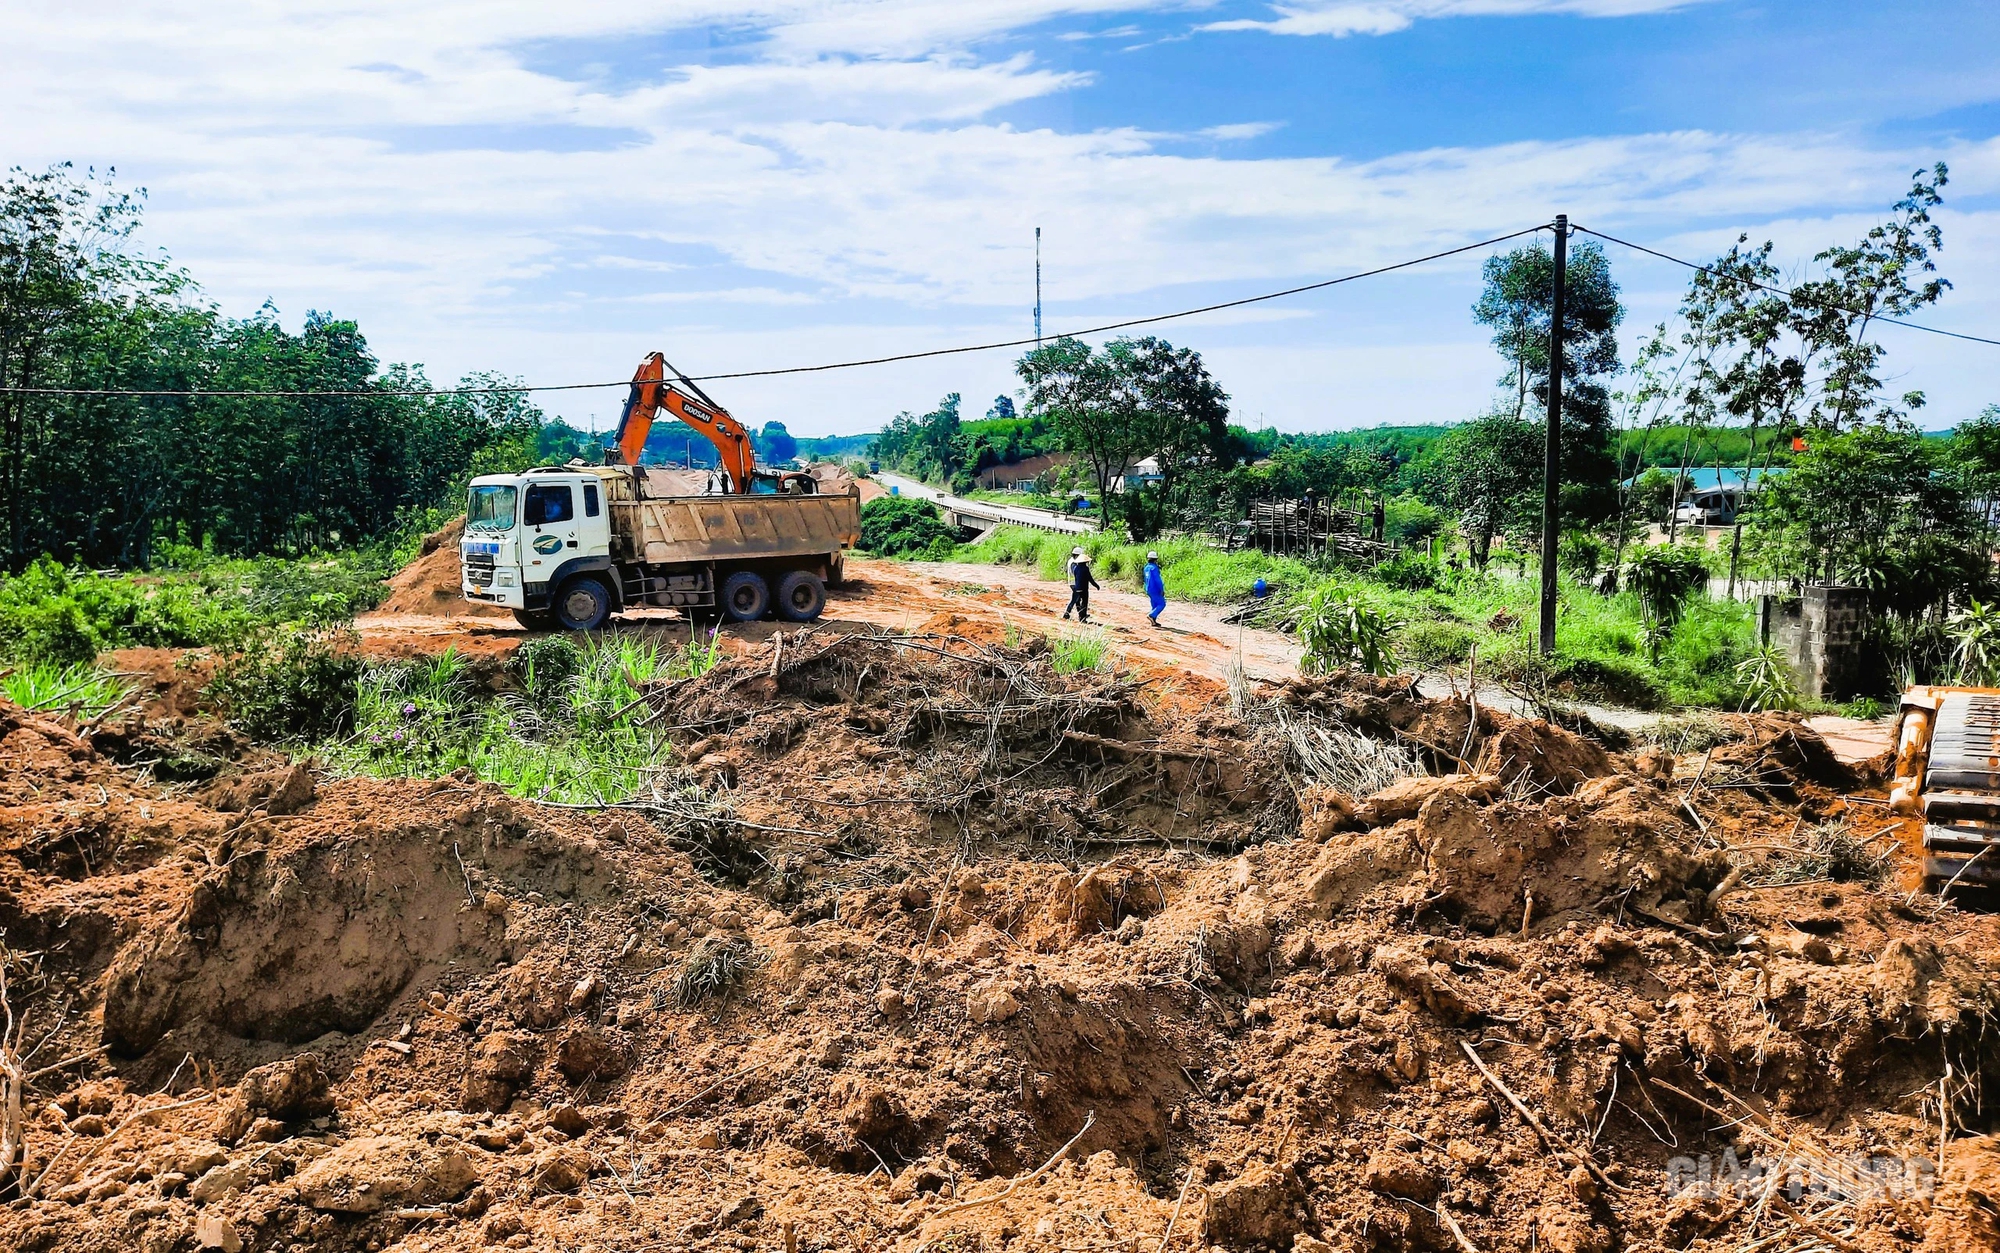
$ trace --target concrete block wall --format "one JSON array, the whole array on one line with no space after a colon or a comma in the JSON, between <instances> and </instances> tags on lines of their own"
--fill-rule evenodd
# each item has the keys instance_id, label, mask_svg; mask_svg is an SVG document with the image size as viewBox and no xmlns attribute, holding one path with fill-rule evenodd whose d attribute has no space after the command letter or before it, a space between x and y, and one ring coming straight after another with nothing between
<instances>
[{"instance_id":1,"label":"concrete block wall","mask_svg":"<svg viewBox=\"0 0 2000 1253\"><path fill-rule=\"evenodd\" d=\"M1882 662L1869 648L1870 599L1867 589L1841 586L1808 586L1801 597L1760 596L1757 601L1761 639L1785 654L1804 694L1822 699L1842 699L1869 692L1880 685Z\"/></svg>"}]
</instances>

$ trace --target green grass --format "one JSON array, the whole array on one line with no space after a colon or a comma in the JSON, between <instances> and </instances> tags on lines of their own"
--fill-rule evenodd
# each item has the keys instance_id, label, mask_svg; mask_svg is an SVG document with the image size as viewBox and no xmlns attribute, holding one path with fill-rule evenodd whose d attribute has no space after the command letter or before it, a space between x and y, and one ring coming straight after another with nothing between
<instances>
[{"instance_id":1,"label":"green grass","mask_svg":"<svg viewBox=\"0 0 2000 1253\"><path fill-rule=\"evenodd\" d=\"M126 693L126 686L118 677L91 665L77 664L63 666L47 662L19 665L0 674L0 692L26 712L67 713L82 718L94 717L116 704Z\"/></svg>"},{"instance_id":2,"label":"green grass","mask_svg":"<svg viewBox=\"0 0 2000 1253\"><path fill-rule=\"evenodd\" d=\"M391 552L380 549L306 558L208 559L195 550L174 549L172 555L181 565L146 571L106 573L66 568L46 558L14 576L0 577L0 661L65 665L87 663L103 650L130 647L230 647L263 628L280 625L327 626L379 604L387 592L382 582L396 567Z\"/></svg>"},{"instance_id":3,"label":"green grass","mask_svg":"<svg viewBox=\"0 0 2000 1253\"><path fill-rule=\"evenodd\" d=\"M1049 637L1051 665L1058 674L1107 671L1115 665L1115 656L1104 633L1096 630L1088 630L1074 634Z\"/></svg>"},{"instance_id":4,"label":"green grass","mask_svg":"<svg viewBox=\"0 0 2000 1253\"><path fill-rule=\"evenodd\" d=\"M337 772L380 777L436 777L462 767L518 796L561 801L612 801L630 796L669 752L666 737L641 723L652 711L640 698L640 687L653 680L680 678L706 672L720 656L713 637L673 648L627 636L593 640L579 647L564 637L549 637L523 649L514 669L522 690L492 698L454 650L425 662L372 667L361 675L352 733L324 746L324 755Z\"/></svg>"}]
</instances>

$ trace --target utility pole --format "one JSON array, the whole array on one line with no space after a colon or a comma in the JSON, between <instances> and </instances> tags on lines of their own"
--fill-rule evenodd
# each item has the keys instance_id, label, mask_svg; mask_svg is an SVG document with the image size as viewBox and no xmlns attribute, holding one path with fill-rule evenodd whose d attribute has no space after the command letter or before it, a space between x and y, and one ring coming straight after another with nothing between
<instances>
[{"instance_id":1,"label":"utility pole","mask_svg":"<svg viewBox=\"0 0 2000 1253\"><path fill-rule=\"evenodd\" d=\"M1566 246L1569 227L1566 214L1557 214L1554 224L1555 231L1548 397L1545 440L1544 497L1540 589L1539 653L1550 656L1555 649L1558 590L1557 567L1559 528L1560 449L1565 321Z\"/></svg>"},{"instance_id":2,"label":"utility pole","mask_svg":"<svg viewBox=\"0 0 2000 1253\"><path fill-rule=\"evenodd\" d=\"M1035 229L1035 288L1034 327L1036 344L1039 349L1042 341L1041 257L1041 229L1038 225Z\"/></svg>"}]
</instances>

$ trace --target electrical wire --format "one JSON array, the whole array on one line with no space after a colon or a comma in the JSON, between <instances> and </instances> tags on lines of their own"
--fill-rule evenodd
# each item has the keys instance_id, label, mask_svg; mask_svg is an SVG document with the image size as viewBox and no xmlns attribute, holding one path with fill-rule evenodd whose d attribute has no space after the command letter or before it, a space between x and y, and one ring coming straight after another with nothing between
<instances>
[{"instance_id":1,"label":"electrical wire","mask_svg":"<svg viewBox=\"0 0 2000 1253\"><path fill-rule=\"evenodd\" d=\"M1836 302L1813 298L1799 292L1744 279L1735 275L1725 275L1709 266L1694 262L1639 244L1572 223L1571 228L1574 232L1588 235L1706 274L1784 297L1795 302L1808 303L1904 328L1986 345L2000 346L2000 340L1928 326L1858 309Z\"/></svg>"},{"instance_id":2,"label":"electrical wire","mask_svg":"<svg viewBox=\"0 0 2000 1253\"><path fill-rule=\"evenodd\" d=\"M1126 320L1039 338L1034 337L928 350L822 364L689 376L683 381L706 382L815 373L1035 345L1050 339L1074 338L1166 322L1321 290L1451 257L1552 228L1551 221L1492 238L1363 271L1256 295L1168 313ZM353 398L401 395L428 396L511 394L572 391L630 387L631 379L617 381L553 385L489 385L436 388L379 388L363 390L145 389L30 387L0 387L0 394L119 397L236 398Z\"/></svg>"}]
</instances>

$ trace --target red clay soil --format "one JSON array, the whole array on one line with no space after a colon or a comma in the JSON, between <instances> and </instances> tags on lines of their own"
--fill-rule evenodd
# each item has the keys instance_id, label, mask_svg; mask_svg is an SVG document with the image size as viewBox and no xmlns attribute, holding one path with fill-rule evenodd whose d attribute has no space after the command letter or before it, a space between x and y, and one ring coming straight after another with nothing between
<instances>
[{"instance_id":1,"label":"red clay soil","mask_svg":"<svg viewBox=\"0 0 2000 1253\"><path fill-rule=\"evenodd\" d=\"M940 623L908 636L788 630L649 696L677 762L627 808L583 811L527 804L471 780L336 780L200 723L130 718L86 733L0 704L0 902L10 1006L25 1019L24 1157L0 1215L0 1249L785 1249L788 1253L1262 1249L1950 1249L1995 1247L1996 1159L1978 1098L1992 1051L1994 920L1883 884L1829 822L1872 831L1868 786L1793 719L1747 719L1710 755L1618 757L1562 731L1365 678L1300 679L1191 711L1139 675L1057 674L1044 647ZM1356 798L1311 773L1296 738L1341 734L1428 771ZM200 735L210 777L170 781ZM1739 1180L1738 1162L1800 1172Z\"/></svg>"},{"instance_id":2,"label":"red clay soil","mask_svg":"<svg viewBox=\"0 0 2000 1253\"><path fill-rule=\"evenodd\" d=\"M511 611L465 600L462 594L460 542L464 529L463 517L453 519L445 528L424 538L419 556L388 581L390 592L379 609L384 615L488 619L511 619Z\"/></svg>"}]
</instances>

